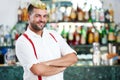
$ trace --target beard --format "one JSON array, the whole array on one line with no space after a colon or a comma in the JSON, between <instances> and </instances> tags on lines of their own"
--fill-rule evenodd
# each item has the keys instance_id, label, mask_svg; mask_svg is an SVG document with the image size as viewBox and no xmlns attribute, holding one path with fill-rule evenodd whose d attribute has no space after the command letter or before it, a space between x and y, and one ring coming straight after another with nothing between
<instances>
[{"instance_id":1,"label":"beard","mask_svg":"<svg viewBox=\"0 0 120 80\"><path fill-rule=\"evenodd\" d=\"M32 28L37 31L43 30L46 25L47 24L44 22L37 22L36 24L34 23L30 23ZM38 26L37 23L39 24L40 23L44 23L45 25L42 25Z\"/></svg>"}]
</instances>

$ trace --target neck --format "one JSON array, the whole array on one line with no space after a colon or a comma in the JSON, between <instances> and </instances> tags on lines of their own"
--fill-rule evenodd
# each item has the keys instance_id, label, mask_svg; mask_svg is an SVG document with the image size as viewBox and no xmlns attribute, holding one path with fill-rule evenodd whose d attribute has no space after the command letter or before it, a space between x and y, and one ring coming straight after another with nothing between
<instances>
[{"instance_id":1,"label":"neck","mask_svg":"<svg viewBox=\"0 0 120 80\"><path fill-rule=\"evenodd\" d=\"M37 30L33 29L29 24L28 28L29 26L29 29L38 35L42 36L43 32L43 30Z\"/></svg>"}]
</instances>

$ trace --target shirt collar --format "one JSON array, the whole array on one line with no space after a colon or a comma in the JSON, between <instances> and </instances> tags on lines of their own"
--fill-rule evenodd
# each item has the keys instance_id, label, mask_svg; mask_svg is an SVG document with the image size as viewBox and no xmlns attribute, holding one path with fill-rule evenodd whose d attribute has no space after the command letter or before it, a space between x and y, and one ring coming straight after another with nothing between
<instances>
[{"instance_id":1,"label":"shirt collar","mask_svg":"<svg viewBox=\"0 0 120 80\"><path fill-rule=\"evenodd\" d=\"M31 28L27 28L27 33L32 36L37 37L42 37L31 30L29 29ZM43 34L44 36L45 29L43 29Z\"/></svg>"}]
</instances>

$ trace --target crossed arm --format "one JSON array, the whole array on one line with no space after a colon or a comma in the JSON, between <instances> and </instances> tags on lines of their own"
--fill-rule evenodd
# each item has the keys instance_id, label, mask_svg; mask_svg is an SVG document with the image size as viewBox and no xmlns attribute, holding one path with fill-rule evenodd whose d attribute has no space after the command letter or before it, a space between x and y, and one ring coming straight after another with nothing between
<instances>
[{"instance_id":1,"label":"crossed arm","mask_svg":"<svg viewBox=\"0 0 120 80\"><path fill-rule=\"evenodd\" d=\"M39 63L38 64L34 64L30 69L35 75L48 76L56 74L63 71L69 66L77 62L78 58L77 60L77 57L75 53L72 53L68 54L60 58L48 61Z\"/></svg>"}]
</instances>

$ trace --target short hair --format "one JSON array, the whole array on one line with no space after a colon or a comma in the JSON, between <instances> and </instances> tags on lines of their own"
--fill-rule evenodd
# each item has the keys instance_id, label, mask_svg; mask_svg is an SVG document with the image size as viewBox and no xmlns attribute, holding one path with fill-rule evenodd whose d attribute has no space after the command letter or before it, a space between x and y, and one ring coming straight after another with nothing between
<instances>
[{"instance_id":1,"label":"short hair","mask_svg":"<svg viewBox=\"0 0 120 80\"><path fill-rule=\"evenodd\" d=\"M37 2L30 3L27 10L28 10L28 14L31 14L34 8L38 9L47 10L47 8L46 4L40 1L35 1Z\"/></svg>"}]
</instances>

